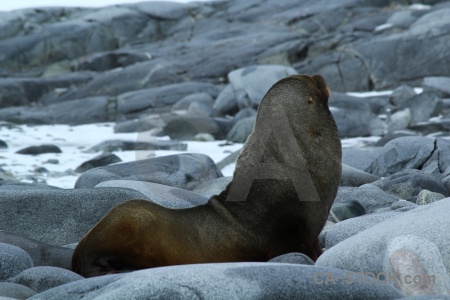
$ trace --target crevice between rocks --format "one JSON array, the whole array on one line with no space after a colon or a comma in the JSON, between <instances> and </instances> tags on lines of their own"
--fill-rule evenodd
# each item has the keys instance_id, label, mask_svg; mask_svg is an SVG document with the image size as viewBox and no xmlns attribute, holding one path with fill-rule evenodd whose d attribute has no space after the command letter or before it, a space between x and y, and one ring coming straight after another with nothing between
<instances>
[{"instance_id":1,"label":"crevice between rocks","mask_svg":"<svg viewBox=\"0 0 450 300\"><path fill-rule=\"evenodd\" d=\"M348 53L353 55L356 58L360 60L364 67L367 73L368 79L367 77L368 80L367 85L368 83L368 88L370 91L374 90L375 86L375 81L371 72L369 65L362 55L359 52L352 48L343 48L343 52L348 52Z\"/></svg>"},{"instance_id":2,"label":"crevice between rocks","mask_svg":"<svg viewBox=\"0 0 450 300\"><path fill-rule=\"evenodd\" d=\"M423 168L433 156L436 150L437 152L438 150L437 141L437 139L434 139L434 144L433 142L434 147L430 154L421 165L418 166L418 170L422 170ZM438 162L438 166L441 173L442 171L440 169L439 165L439 161ZM438 151L438 156L439 156L439 152Z\"/></svg>"}]
</instances>

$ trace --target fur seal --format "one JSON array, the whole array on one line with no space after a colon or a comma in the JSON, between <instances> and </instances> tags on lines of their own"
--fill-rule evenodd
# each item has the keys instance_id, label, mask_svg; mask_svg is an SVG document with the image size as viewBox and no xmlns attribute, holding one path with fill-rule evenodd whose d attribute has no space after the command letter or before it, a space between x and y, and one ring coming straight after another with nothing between
<instances>
[{"instance_id":1,"label":"fur seal","mask_svg":"<svg viewBox=\"0 0 450 300\"><path fill-rule=\"evenodd\" d=\"M341 145L336 125L328 107L329 90L322 76L293 75L280 80L271 87L260 104L254 129L237 159L233 179L219 195L212 196L206 204L186 209L169 209L145 200L129 200L115 206L88 232L75 249L72 260L72 270L87 277L154 267L184 264L216 262L267 261L277 256L291 252L302 252L315 261L322 252L318 239L319 234L325 224L341 180Z\"/></svg>"}]
</instances>

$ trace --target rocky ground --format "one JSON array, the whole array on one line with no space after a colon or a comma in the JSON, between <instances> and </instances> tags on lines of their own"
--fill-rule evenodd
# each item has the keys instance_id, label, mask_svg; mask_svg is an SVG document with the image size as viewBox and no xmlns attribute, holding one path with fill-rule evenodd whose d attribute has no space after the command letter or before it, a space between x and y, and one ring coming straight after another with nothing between
<instances>
[{"instance_id":1,"label":"rocky ground","mask_svg":"<svg viewBox=\"0 0 450 300\"><path fill-rule=\"evenodd\" d=\"M84 150L96 156L75 167L70 175L77 178L74 188L64 189L42 182L44 170L34 170L31 177L19 178L8 171L13 163L2 164L0 187L0 298L26 299L149 299L154 297L176 299L273 299L434 299L450 299L450 139L450 1L424 0L421 5L405 1L367 0L284 0L231 0L203 3L145 2L101 8L53 8L21 10L0 13L0 128L13 128L19 124L36 125L113 123L117 138L104 141ZM330 106L343 140L343 178L329 221L319 237L325 252L315 264L302 254L294 253L275 258L269 263L243 263L175 266L85 279L70 271L71 250L80 239L113 205L132 198L147 199L172 208L186 208L204 203L210 195L222 190L231 178L222 174L223 168L234 163L236 152L221 161L200 153L189 153L188 143L194 140L229 145L243 143L252 129L258 104L269 87L280 78L296 73L322 74L333 92ZM160 150L180 151L176 154L120 163L119 151L156 151ZM22 155L57 155L65 151L56 140L50 145L35 144L17 151ZM136 133L140 138L131 141L120 138L123 133ZM348 147L348 138L366 137L356 146ZM0 142L0 148L11 149L12 137ZM49 165L59 163L50 157L45 159Z\"/></svg>"}]
</instances>

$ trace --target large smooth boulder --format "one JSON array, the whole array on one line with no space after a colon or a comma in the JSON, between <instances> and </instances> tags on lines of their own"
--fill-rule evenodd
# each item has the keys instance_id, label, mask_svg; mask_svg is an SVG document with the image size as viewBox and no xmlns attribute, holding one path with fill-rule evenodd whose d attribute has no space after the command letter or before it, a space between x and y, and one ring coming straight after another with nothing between
<instances>
[{"instance_id":1,"label":"large smooth boulder","mask_svg":"<svg viewBox=\"0 0 450 300\"><path fill-rule=\"evenodd\" d=\"M449 291L450 281L449 275L450 271L450 216L448 212L450 208L450 197L430 204L424 205L386 220L342 241L329 249L320 256L316 263L317 266L333 267L355 272L372 272L376 274L382 273L391 278L388 283L395 286L407 295L430 294L442 294ZM435 276L433 280L426 276Z\"/></svg>"},{"instance_id":2,"label":"large smooth boulder","mask_svg":"<svg viewBox=\"0 0 450 300\"><path fill-rule=\"evenodd\" d=\"M9 191L3 191L0 200L0 228L9 232L19 234L46 243L54 245L63 245L79 241L113 206L129 199L147 199L143 194L133 190L120 188L100 188L96 189L49 190Z\"/></svg>"},{"instance_id":3,"label":"large smooth boulder","mask_svg":"<svg viewBox=\"0 0 450 300\"><path fill-rule=\"evenodd\" d=\"M223 176L221 172L216 166L213 160L208 155L192 153L194 154L184 154L163 156L146 159L96 168L88 171L79 177L75 184L75 188L90 188L94 187L101 182L112 180L133 180L157 183L185 189L191 190L206 180L217 178Z\"/></svg>"},{"instance_id":4,"label":"large smooth boulder","mask_svg":"<svg viewBox=\"0 0 450 300\"><path fill-rule=\"evenodd\" d=\"M193 298L208 299L272 299L276 298L291 299L305 298L310 299L322 299L326 298L343 299L395 299L402 296L398 291L388 285L370 281L361 280L357 283L358 279L357 275L351 277L355 284L349 284L345 282L346 271L333 268L322 268L306 265L302 265L271 263L223 263L221 264L206 264L175 266L144 270L126 274L104 276L78 281L61 286L36 295L30 300L44 299L48 300L57 299L77 299L82 296L85 300L100 298L129 299L133 298L148 299L154 298L173 299L189 299ZM325 280L329 277L331 281Z\"/></svg>"}]
</instances>

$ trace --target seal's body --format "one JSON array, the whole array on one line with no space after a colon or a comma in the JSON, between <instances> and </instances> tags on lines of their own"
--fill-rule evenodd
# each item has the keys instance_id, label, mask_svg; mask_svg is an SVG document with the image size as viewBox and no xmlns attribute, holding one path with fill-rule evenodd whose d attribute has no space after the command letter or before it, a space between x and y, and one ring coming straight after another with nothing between
<instances>
[{"instance_id":1,"label":"seal's body","mask_svg":"<svg viewBox=\"0 0 450 300\"><path fill-rule=\"evenodd\" d=\"M166 208L145 200L130 200L116 206L94 227L90 230L75 249L72 261L72 270L87 277L132 270L171 265L216 262L265 261L282 254L292 252L303 252L315 261L321 253L318 236L326 221L341 179L341 146L336 125L328 107L328 90L325 82L321 76L294 75L280 80L268 91L259 107L255 127L244 146L237 160L233 179L224 191L214 196L205 204L193 208L176 210Z\"/></svg>"}]
</instances>

